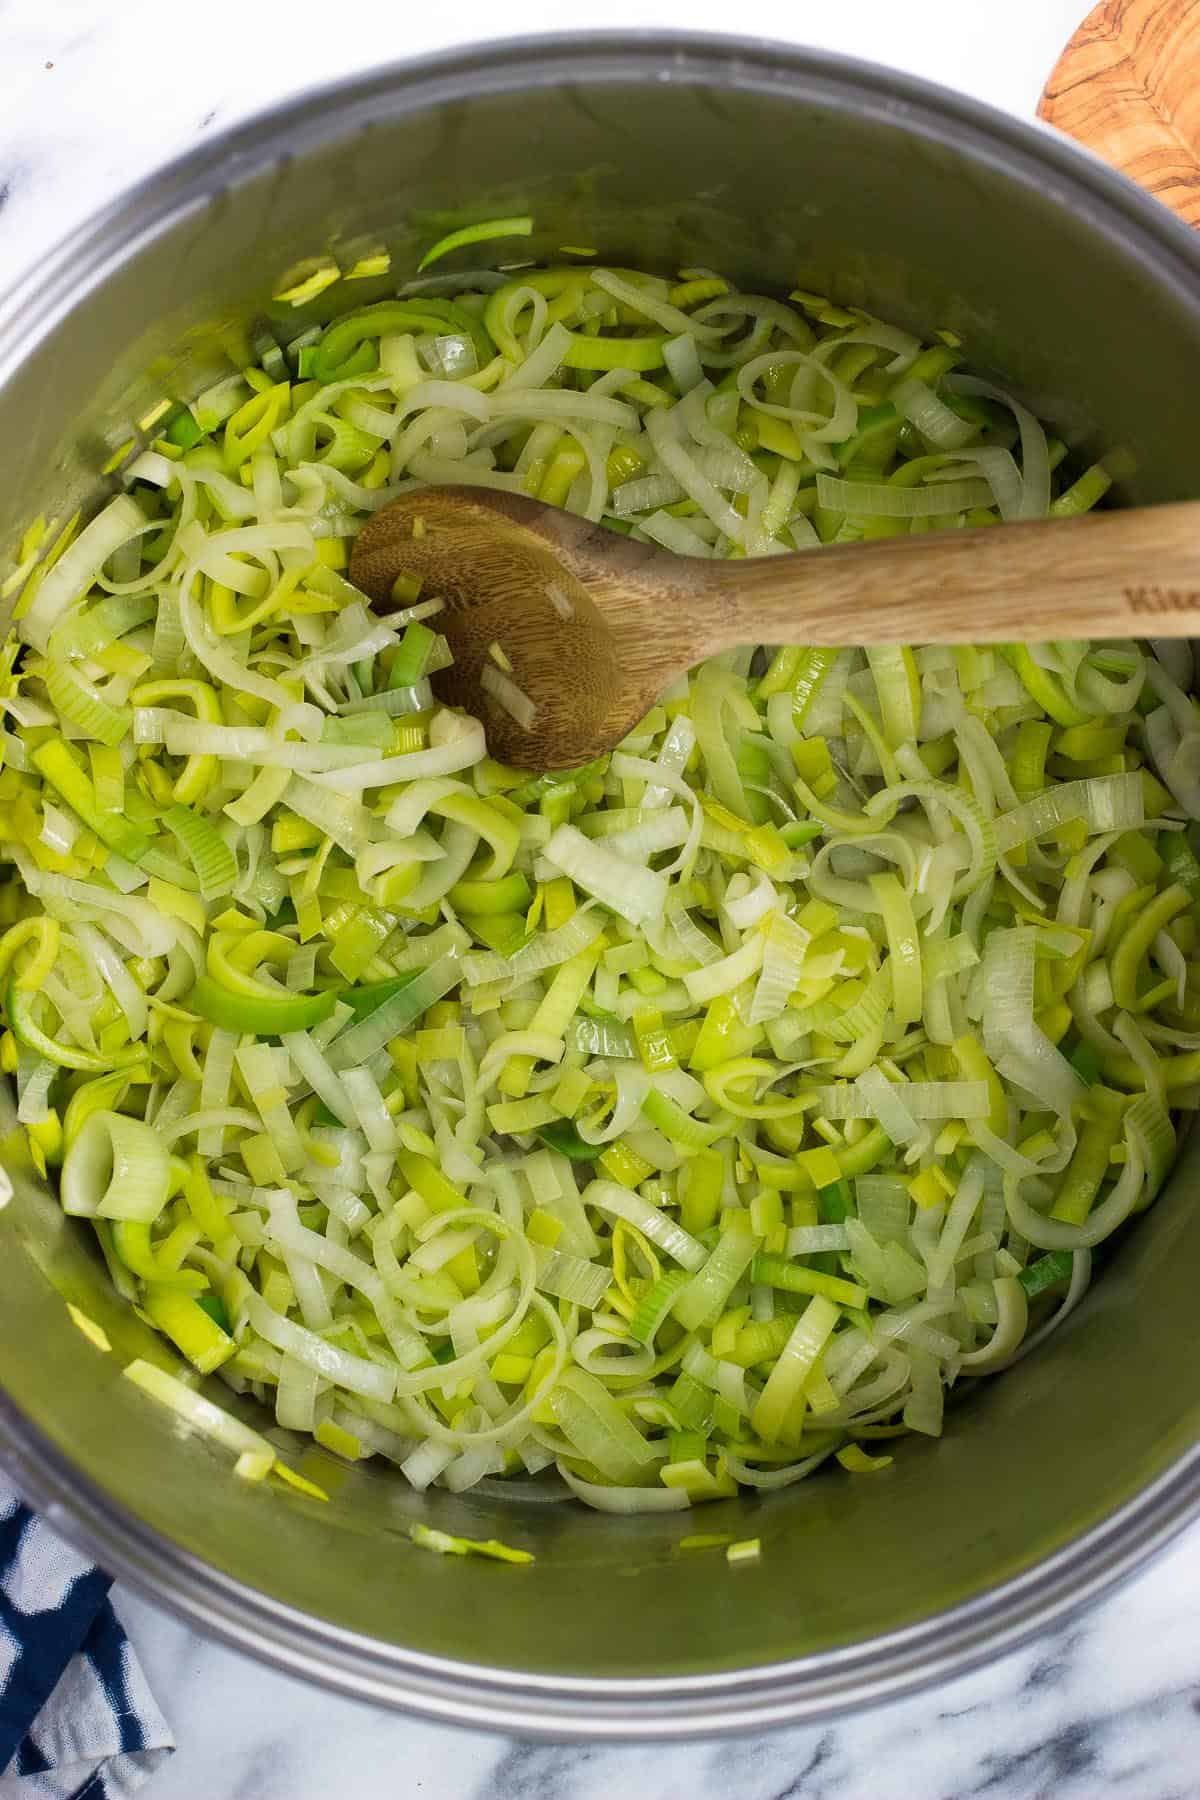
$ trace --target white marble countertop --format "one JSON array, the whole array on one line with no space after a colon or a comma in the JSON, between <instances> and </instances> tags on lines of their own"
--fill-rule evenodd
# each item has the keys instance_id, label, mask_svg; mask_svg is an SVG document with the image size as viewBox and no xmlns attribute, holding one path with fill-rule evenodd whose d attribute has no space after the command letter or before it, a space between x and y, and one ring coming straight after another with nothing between
<instances>
[{"instance_id":1,"label":"white marble countertop","mask_svg":"<svg viewBox=\"0 0 1200 1800\"><path fill-rule=\"evenodd\" d=\"M827 1726L779 1732L752 1740L645 1749L537 1746L413 1722L317 1692L209 1643L123 1588L116 1601L180 1747L146 1792L158 1800L325 1800L329 1794L487 1800L700 1800L730 1792L739 1800L967 1800L1092 1800L1113 1790L1132 1800L1173 1800L1200 1795L1200 1637L1192 1626L1200 1588L1200 1533L1194 1531L1133 1582L1069 1628L943 1689ZM329 30L330 8L299 0L208 0L193 12L170 0L0 0L0 282L118 189L197 138L289 93L362 66L484 37L496 15L476 0L438 9L360 0ZM1080 0L864 0L838 8L762 0L746 22L759 36L808 41L902 67L1028 114L1058 52L1086 10ZM664 26L719 29L731 19L725 0L579 0L568 16L573 27ZM502 14L511 33L561 28L567 16L555 0L516 0Z\"/></svg>"}]
</instances>

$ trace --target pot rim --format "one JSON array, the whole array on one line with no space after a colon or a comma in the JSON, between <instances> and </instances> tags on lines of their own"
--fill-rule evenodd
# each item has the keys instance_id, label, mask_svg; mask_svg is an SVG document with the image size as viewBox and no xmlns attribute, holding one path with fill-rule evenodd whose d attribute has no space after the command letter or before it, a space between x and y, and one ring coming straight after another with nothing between
<instances>
[{"instance_id":1,"label":"pot rim","mask_svg":"<svg viewBox=\"0 0 1200 1800\"><path fill-rule=\"evenodd\" d=\"M330 1624L260 1593L178 1546L110 1499L0 1389L0 1453L18 1488L60 1534L184 1622L279 1669L348 1695L447 1722L539 1738L627 1741L693 1737L824 1719L953 1677L1014 1648L1127 1578L1200 1513L1200 1443L1132 1499L1022 1573L919 1622L861 1643L772 1664L702 1675L630 1679L559 1677L492 1668L409 1651ZM1082 216L1094 231L1135 246L1150 279L1195 301L1200 289L1200 245L1192 231L1140 188L1048 126L1019 119L951 90L862 60L749 38L702 33L615 31L534 35L446 51L308 89L167 163L82 222L0 296L0 386L91 290L159 233L281 157L295 158L385 112L392 116L446 102L579 80L716 85L852 109L967 150Z\"/></svg>"}]
</instances>

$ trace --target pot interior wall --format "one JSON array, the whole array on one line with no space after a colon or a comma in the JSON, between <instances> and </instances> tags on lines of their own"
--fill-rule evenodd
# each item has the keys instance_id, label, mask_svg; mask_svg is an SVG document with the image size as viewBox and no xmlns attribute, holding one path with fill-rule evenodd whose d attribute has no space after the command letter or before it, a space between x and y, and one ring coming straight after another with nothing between
<instances>
[{"instance_id":1,"label":"pot interior wall","mask_svg":"<svg viewBox=\"0 0 1200 1800\"><path fill-rule=\"evenodd\" d=\"M1081 450L1121 443L1132 453L1128 498L1167 499L1200 492L1200 440L1178 399L1200 361L1200 308L1179 277L1182 255L1152 257L1140 223L1090 216L1086 189L959 113L892 100L878 77L783 73L766 56L726 57L722 84L697 52L662 63L594 53L578 69L562 50L529 60L488 58L468 99L462 69L414 82L368 84L337 116L330 104L234 140L221 166L176 169L144 195L132 254L129 214L118 207L95 237L46 273L40 298L3 322L3 541L50 501L99 487L96 472L126 423L164 394L186 396L238 360L261 319L288 338L329 311L379 298L415 268L418 250L457 222L529 209L538 221L528 255L557 261L559 245L594 245L604 259L647 267L714 266L747 286L783 293L798 282L909 325L956 330L975 364L1007 375ZM718 1674L860 1643L987 1590L1073 1538L1160 1476L1198 1437L1200 1393L1190 1358L1199 1223L1192 1213L1193 1153L1150 1218L1139 1222L1079 1313L1044 1352L954 1407L942 1442L907 1441L889 1472L872 1480L825 1473L771 1502L728 1502L699 1514L690 1529L761 1536L762 1561L739 1569L673 1548L689 1526L676 1517L617 1520L576 1508L413 1493L380 1466L346 1467L316 1449L293 1459L332 1495L329 1506L233 1481L227 1456L192 1438L118 1374L128 1356L163 1352L111 1294L99 1259L26 1171L0 1224L0 1358L10 1418L22 1414L91 1484L83 1520L114 1502L204 1563L285 1605L388 1646L496 1669L618 1678ZM339 284L308 310L271 302L287 270L329 247L345 262L380 243L393 251L392 279ZM427 1555L404 1536L415 1518L532 1547L537 1563L517 1570ZM73 1328L60 1295L103 1323L116 1354L102 1355ZM33 1451L14 1453L47 1491L66 1492Z\"/></svg>"}]
</instances>

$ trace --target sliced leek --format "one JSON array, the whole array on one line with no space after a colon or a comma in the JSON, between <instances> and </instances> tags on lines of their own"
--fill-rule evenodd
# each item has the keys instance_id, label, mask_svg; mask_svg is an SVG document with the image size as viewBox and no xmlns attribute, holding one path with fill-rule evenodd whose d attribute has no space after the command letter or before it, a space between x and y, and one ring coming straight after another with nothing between
<instances>
[{"instance_id":1,"label":"sliced leek","mask_svg":"<svg viewBox=\"0 0 1200 1800\"><path fill-rule=\"evenodd\" d=\"M938 1433L946 1387L1003 1368L1061 1322L1091 1280L1091 1249L1153 1199L1174 1157L1178 1111L1200 1104L1200 867L1189 822L1200 817L1200 715L1187 691L1191 658L1145 643L868 648L774 645L721 658L675 685L610 758L531 779L488 758L485 725L438 703L441 599L403 583L378 615L342 574L358 528L401 487L455 478L541 496L643 540L718 557L1081 510L1105 491L1107 470L1060 472L1029 410L896 329L801 293L786 304L693 272L678 284L579 255L573 267L517 270L453 298L414 294L358 308L230 372L127 463L123 490L81 529L30 533L17 561L15 626L0 657L0 850L0 1053L35 1164L56 1174L64 1210L93 1223L117 1282L185 1363L256 1397L334 1456L387 1458L418 1488L540 1477L602 1511L675 1511L745 1489L789 1486L828 1461L859 1475L889 1463L862 1446L875 1426ZM236 1455L238 1473L325 1498L242 1423L162 1370L138 1362L129 1377ZM451 229L424 260L533 229L525 215ZM423 1548L523 1562L526 1552L414 1527ZM528 710L500 643L490 655L489 705Z\"/></svg>"}]
</instances>

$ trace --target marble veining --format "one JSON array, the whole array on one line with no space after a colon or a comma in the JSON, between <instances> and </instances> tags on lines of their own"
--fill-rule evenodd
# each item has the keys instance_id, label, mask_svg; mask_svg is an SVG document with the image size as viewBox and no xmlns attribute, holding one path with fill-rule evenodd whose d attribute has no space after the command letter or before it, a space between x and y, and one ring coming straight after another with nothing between
<instances>
[{"instance_id":1,"label":"marble veining","mask_svg":"<svg viewBox=\"0 0 1200 1800\"><path fill-rule=\"evenodd\" d=\"M1200 1791L1200 1648L1194 1628L1194 1598L1200 1590L1200 1533L1192 1532L1106 1602L1028 1647L941 1688L827 1725L669 1747L610 1747L531 1744L399 1719L342 1699L325 1696L315 1707L308 1688L214 1647L126 1593L120 1608L172 1715L182 1750L155 1782L154 1800L190 1800L201 1791L224 1800L317 1800L333 1791L378 1796L400 1793L435 1800L713 1800L1094 1800L1113 1793L1127 1800L1193 1800Z\"/></svg>"},{"instance_id":2,"label":"marble veining","mask_svg":"<svg viewBox=\"0 0 1200 1800\"><path fill-rule=\"evenodd\" d=\"M937 1690L823 1726L661 1748L536 1745L409 1720L315 1691L209 1642L120 1586L117 1603L180 1744L146 1793L157 1800L324 1800L331 1795L481 1800L897 1800L1191 1800L1200 1795L1200 1529L1194 1530L1106 1602L1030 1646ZM10 281L76 221L166 158L281 96L353 69L488 36L497 15L480 0L460 0L455 8L398 7L393 0L359 0L343 20L312 0L205 0L192 31L182 24L190 9L146 0L0 0L0 280ZM903 67L1025 114L1086 5L1075 0L864 0L840 9L762 0L736 22L762 36L807 41ZM567 13L551 0L515 0L502 13L507 31L635 25L722 29L732 21L725 0L581 0Z\"/></svg>"}]
</instances>

